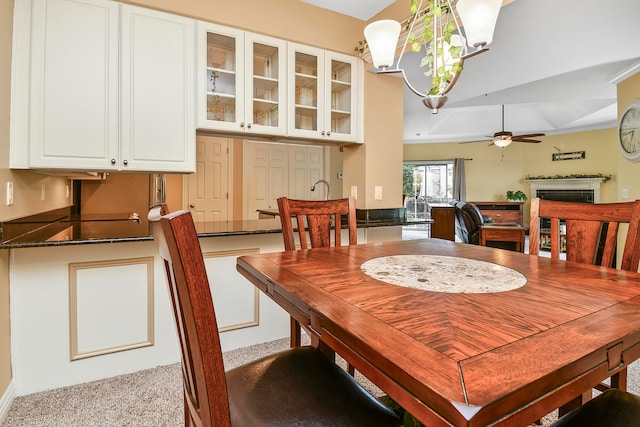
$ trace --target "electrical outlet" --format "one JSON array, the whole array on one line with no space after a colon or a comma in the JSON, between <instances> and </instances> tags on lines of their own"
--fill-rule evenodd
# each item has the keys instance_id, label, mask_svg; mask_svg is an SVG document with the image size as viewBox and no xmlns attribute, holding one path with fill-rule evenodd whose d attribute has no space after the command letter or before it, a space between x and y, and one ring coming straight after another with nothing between
<instances>
[{"instance_id":1,"label":"electrical outlet","mask_svg":"<svg viewBox=\"0 0 640 427\"><path fill-rule=\"evenodd\" d=\"M14 193L13 188L13 182L7 182L6 185L6 205L8 206L13 205Z\"/></svg>"},{"instance_id":2,"label":"electrical outlet","mask_svg":"<svg viewBox=\"0 0 640 427\"><path fill-rule=\"evenodd\" d=\"M382 194L382 186L375 186L375 190L374 199L377 200L381 200L383 199Z\"/></svg>"},{"instance_id":3,"label":"electrical outlet","mask_svg":"<svg viewBox=\"0 0 640 427\"><path fill-rule=\"evenodd\" d=\"M629 193L627 188L626 188L622 189L622 191L621 198L623 199L627 199L629 197Z\"/></svg>"},{"instance_id":4,"label":"electrical outlet","mask_svg":"<svg viewBox=\"0 0 640 427\"><path fill-rule=\"evenodd\" d=\"M357 186L351 186L351 189L350 196L357 200Z\"/></svg>"}]
</instances>

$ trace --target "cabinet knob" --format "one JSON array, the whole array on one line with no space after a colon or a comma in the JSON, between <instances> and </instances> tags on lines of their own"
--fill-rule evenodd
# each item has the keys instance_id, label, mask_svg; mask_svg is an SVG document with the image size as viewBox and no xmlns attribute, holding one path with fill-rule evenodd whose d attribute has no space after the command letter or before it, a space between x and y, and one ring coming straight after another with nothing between
<instances>
[{"instance_id":1,"label":"cabinet knob","mask_svg":"<svg viewBox=\"0 0 640 427\"><path fill-rule=\"evenodd\" d=\"M253 124L249 123L247 124L247 128L249 128L250 129L252 125Z\"/></svg>"},{"instance_id":2,"label":"cabinet knob","mask_svg":"<svg viewBox=\"0 0 640 427\"><path fill-rule=\"evenodd\" d=\"M125 166L128 165L128 160L124 159L126 160L123 160L123 163Z\"/></svg>"},{"instance_id":3,"label":"cabinet knob","mask_svg":"<svg viewBox=\"0 0 640 427\"><path fill-rule=\"evenodd\" d=\"M188 206L192 209L195 208L195 204L191 204Z\"/></svg>"},{"instance_id":4,"label":"cabinet knob","mask_svg":"<svg viewBox=\"0 0 640 427\"><path fill-rule=\"evenodd\" d=\"M322 131L321 134L323 137L325 135L325 131Z\"/></svg>"},{"instance_id":5,"label":"cabinet knob","mask_svg":"<svg viewBox=\"0 0 640 427\"><path fill-rule=\"evenodd\" d=\"M244 122L241 122L240 125L241 128L244 128L245 125Z\"/></svg>"},{"instance_id":6,"label":"cabinet knob","mask_svg":"<svg viewBox=\"0 0 640 427\"><path fill-rule=\"evenodd\" d=\"M331 134L331 132L329 131L327 131L327 136L330 136Z\"/></svg>"},{"instance_id":7,"label":"cabinet knob","mask_svg":"<svg viewBox=\"0 0 640 427\"><path fill-rule=\"evenodd\" d=\"M115 158L112 158L111 160L111 164L114 165L116 164L116 162Z\"/></svg>"}]
</instances>

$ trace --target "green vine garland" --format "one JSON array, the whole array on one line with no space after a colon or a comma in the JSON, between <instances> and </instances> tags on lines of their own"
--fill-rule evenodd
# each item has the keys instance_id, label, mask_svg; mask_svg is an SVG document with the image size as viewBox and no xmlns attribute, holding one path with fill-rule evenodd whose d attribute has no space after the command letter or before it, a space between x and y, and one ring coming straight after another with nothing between
<instances>
[{"instance_id":1,"label":"green vine garland","mask_svg":"<svg viewBox=\"0 0 640 427\"><path fill-rule=\"evenodd\" d=\"M612 175L605 175L601 173L596 174L579 174L559 175L545 176L541 175L537 176L531 176L529 175L525 176L525 180L546 180L569 179L594 178L602 178L604 183L612 179Z\"/></svg>"}]
</instances>

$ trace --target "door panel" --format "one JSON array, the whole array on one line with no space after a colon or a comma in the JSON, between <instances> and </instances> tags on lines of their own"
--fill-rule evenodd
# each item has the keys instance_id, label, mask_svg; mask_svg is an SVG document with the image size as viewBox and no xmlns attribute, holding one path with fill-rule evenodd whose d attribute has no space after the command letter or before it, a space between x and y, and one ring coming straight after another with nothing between
<instances>
[{"instance_id":1,"label":"door panel","mask_svg":"<svg viewBox=\"0 0 640 427\"><path fill-rule=\"evenodd\" d=\"M229 213L228 184L228 157L229 141L225 138L198 136L196 142L196 173L189 175L189 208L196 221L228 221Z\"/></svg>"}]
</instances>

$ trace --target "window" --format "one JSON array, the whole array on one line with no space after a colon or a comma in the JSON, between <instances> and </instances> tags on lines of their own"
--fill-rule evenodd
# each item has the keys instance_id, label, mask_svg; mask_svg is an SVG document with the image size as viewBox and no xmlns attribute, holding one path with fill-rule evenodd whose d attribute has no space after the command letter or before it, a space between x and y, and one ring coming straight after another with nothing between
<instances>
[{"instance_id":1,"label":"window","mask_svg":"<svg viewBox=\"0 0 640 427\"><path fill-rule=\"evenodd\" d=\"M447 203L453 199L453 179L454 161L437 161L405 162L403 166L403 193L405 196L405 206L407 209L407 218L429 218L429 205Z\"/></svg>"}]
</instances>

